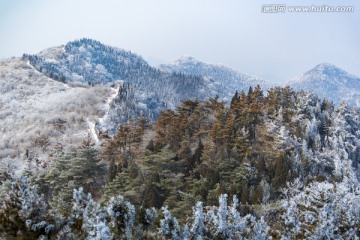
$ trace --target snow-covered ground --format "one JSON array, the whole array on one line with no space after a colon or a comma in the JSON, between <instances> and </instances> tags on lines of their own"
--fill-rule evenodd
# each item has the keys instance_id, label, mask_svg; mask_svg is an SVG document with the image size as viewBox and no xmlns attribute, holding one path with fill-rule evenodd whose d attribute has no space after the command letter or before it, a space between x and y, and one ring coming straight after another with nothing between
<instances>
[{"instance_id":1,"label":"snow-covered ground","mask_svg":"<svg viewBox=\"0 0 360 240\"><path fill-rule=\"evenodd\" d=\"M89 121L91 126L90 129L94 130L94 125L97 119L104 117L104 109L108 109L111 102L118 90L109 86L81 87L75 87L56 81L45 76L36 70L25 61L18 58L13 58L0 61L0 162L11 162L15 165L17 169L22 169L21 164L38 160L42 164L51 160L51 153L55 146L65 149L78 146L87 137L87 133L89 129ZM94 131L94 141L98 140Z\"/></svg>"}]
</instances>

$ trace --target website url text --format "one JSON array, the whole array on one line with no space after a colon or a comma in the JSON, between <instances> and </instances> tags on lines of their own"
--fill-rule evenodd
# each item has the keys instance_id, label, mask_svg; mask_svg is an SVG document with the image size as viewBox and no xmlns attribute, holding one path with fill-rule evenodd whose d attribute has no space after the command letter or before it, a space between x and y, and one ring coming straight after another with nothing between
<instances>
[{"instance_id":1,"label":"website url text","mask_svg":"<svg viewBox=\"0 0 360 240\"><path fill-rule=\"evenodd\" d=\"M324 5L296 6L288 6L284 4L265 4L261 6L261 9L262 13L283 13L287 12L292 13L352 13L356 10L354 6L336 6Z\"/></svg>"}]
</instances>

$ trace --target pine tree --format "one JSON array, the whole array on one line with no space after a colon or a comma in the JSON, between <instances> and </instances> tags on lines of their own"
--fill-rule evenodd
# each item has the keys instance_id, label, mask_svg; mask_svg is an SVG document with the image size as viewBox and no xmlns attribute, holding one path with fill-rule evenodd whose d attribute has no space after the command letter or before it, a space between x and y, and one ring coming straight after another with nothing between
<instances>
[{"instance_id":1,"label":"pine tree","mask_svg":"<svg viewBox=\"0 0 360 240\"><path fill-rule=\"evenodd\" d=\"M114 179L110 182L108 182L104 188L104 194L102 195L101 202L103 203L107 201L113 196L114 196L118 194L126 195L126 191L130 190L131 184L131 179L129 175L126 171L122 171L122 172L117 173Z\"/></svg>"},{"instance_id":2,"label":"pine tree","mask_svg":"<svg viewBox=\"0 0 360 240\"><path fill-rule=\"evenodd\" d=\"M205 218L203 210L203 203L201 202L197 202L196 205L193 210L193 219L194 217L193 223L190 230L193 237L197 240L201 240L206 233L207 229L206 231L204 220L205 222Z\"/></svg>"},{"instance_id":3,"label":"pine tree","mask_svg":"<svg viewBox=\"0 0 360 240\"><path fill-rule=\"evenodd\" d=\"M187 175L189 174L189 170L190 171L194 168L196 163L195 162L193 156L193 155L189 146L185 142L185 147L179 150L179 157L184 160L184 174Z\"/></svg>"},{"instance_id":4,"label":"pine tree","mask_svg":"<svg viewBox=\"0 0 360 240\"><path fill-rule=\"evenodd\" d=\"M112 159L109 164L109 167L106 182L107 180L107 184L108 183L112 182L115 177L117 173L117 165L115 163L114 159Z\"/></svg>"},{"instance_id":5,"label":"pine tree","mask_svg":"<svg viewBox=\"0 0 360 240\"><path fill-rule=\"evenodd\" d=\"M146 147L146 149L152 152L154 152L155 151L155 147L153 139L151 139Z\"/></svg>"},{"instance_id":6,"label":"pine tree","mask_svg":"<svg viewBox=\"0 0 360 240\"><path fill-rule=\"evenodd\" d=\"M124 198L120 195L115 198L113 197L110 199L106 207L108 215L110 218L111 227L113 232L117 238L126 239L132 239L133 233L133 226L135 222L136 215L135 208L132 204L124 200Z\"/></svg>"},{"instance_id":7,"label":"pine tree","mask_svg":"<svg viewBox=\"0 0 360 240\"><path fill-rule=\"evenodd\" d=\"M197 148L196 147L195 151L192 157L192 161L195 165L199 165L201 162L201 158L204 150L204 146L201 141L201 140L200 138Z\"/></svg>"},{"instance_id":8,"label":"pine tree","mask_svg":"<svg viewBox=\"0 0 360 240\"><path fill-rule=\"evenodd\" d=\"M68 203L71 202L73 189L79 187L83 187L86 192L92 192L95 196L98 194L97 190L102 181L100 181L105 174L105 167L100 161L97 150L93 146L89 140L83 142L82 146L78 149L73 150L67 154L63 154L54 159L54 164L49 173L44 176L45 182L51 186L50 195L53 195L53 205L59 208L60 212L66 216L70 215L71 208Z\"/></svg>"},{"instance_id":9,"label":"pine tree","mask_svg":"<svg viewBox=\"0 0 360 240\"><path fill-rule=\"evenodd\" d=\"M263 93L260 86L258 86L260 85L256 86L254 92L249 96L248 94L248 96L251 100L249 106L250 122L249 135L251 140L255 141L256 139L257 126L261 123L261 118L263 103Z\"/></svg>"},{"instance_id":10,"label":"pine tree","mask_svg":"<svg viewBox=\"0 0 360 240\"><path fill-rule=\"evenodd\" d=\"M237 90L236 89L234 96L233 96L231 101L230 104L230 108L232 108L237 105L237 101L238 102L240 98Z\"/></svg>"},{"instance_id":11,"label":"pine tree","mask_svg":"<svg viewBox=\"0 0 360 240\"><path fill-rule=\"evenodd\" d=\"M26 177L21 177L13 183L8 194L6 195L0 210L0 230L9 237L18 239L35 238L47 237L51 234L55 227L55 223L52 219L48 211L48 206L43 195L39 195L35 187L29 185ZM2 237L1 233L0 237Z\"/></svg>"},{"instance_id":12,"label":"pine tree","mask_svg":"<svg viewBox=\"0 0 360 240\"><path fill-rule=\"evenodd\" d=\"M168 209L167 207L162 207L163 217L164 218L160 220L160 224L159 233L168 238L170 238L174 240L180 240L181 238L181 231L180 226L178 220L174 217L173 217L171 213Z\"/></svg>"}]
</instances>

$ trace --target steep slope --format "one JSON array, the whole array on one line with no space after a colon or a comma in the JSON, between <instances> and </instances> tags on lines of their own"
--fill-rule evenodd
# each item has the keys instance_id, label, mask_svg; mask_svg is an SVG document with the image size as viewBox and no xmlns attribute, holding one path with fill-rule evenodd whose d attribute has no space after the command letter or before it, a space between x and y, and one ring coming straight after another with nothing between
<instances>
[{"instance_id":1,"label":"steep slope","mask_svg":"<svg viewBox=\"0 0 360 240\"><path fill-rule=\"evenodd\" d=\"M246 93L250 86L262 85L260 86L264 89L266 89L271 85L262 79L255 76L250 75L242 73L220 64L216 64L206 63L199 60L193 57L187 56L183 56L173 62L169 64L164 64L159 66L159 69L169 72L183 73L184 74L204 77L208 81L208 85L211 90L215 93L221 97L225 97L230 100L233 95L235 89L239 91L244 90Z\"/></svg>"},{"instance_id":2,"label":"steep slope","mask_svg":"<svg viewBox=\"0 0 360 240\"><path fill-rule=\"evenodd\" d=\"M105 100L117 91L110 86L80 87L66 84L56 81L43 75L26 62L18 58L12 58L0 62L0 151L0 165L9 163L14 164L27 162L29 165L36 164L45 168L56 148L68 148L82 142L90 131L91 124L104 115L108 104Z\"/></svg>"},{"instance_id":3,"label":"steep slope","mask_svg":"<svg viewBox=\"0 0 360 240\"><path fill-rule=\"evenodd\" d=\"M318 65L304 74L297 77L292 80L289 84L292 87L297 90L311 91L317 95L322 98L328 98L332 100L336 104L345 101L351 106L360 107L360 78L350 74L343 70L333 65L327 63L323 63Z\"/></svg>"}]
</instances>

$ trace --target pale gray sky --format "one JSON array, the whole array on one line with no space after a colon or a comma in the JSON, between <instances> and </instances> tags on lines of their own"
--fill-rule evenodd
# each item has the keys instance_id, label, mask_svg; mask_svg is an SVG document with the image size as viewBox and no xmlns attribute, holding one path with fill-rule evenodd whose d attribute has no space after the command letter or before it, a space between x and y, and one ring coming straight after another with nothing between
<instances>
[{"instance_id":1,"label":"pale gray sky","mask_svg":"<svg viewBox=\"0 0 360 240\"><path fill-rule=\"evenodd\" d=\"M64 44L69 41L84 37L96 39L106 44L133 51L148 60L172 61L183 55L190 55L206 62L221 63L240 71L256 75L271 81L285 81L323 62L332 63L356 75L360 75L360 1L356 0L206 0L53 0L0 0L0 58L20 56L24 53L36 53L48 47ZM291 13L287 12L275 14L261 12L261 5L271 3L280 3L289 5L308 5L355 6L354 13Z\"/></svg>"}]
</instances>

